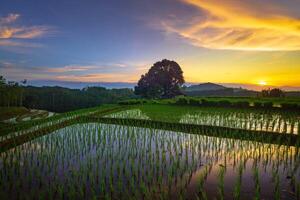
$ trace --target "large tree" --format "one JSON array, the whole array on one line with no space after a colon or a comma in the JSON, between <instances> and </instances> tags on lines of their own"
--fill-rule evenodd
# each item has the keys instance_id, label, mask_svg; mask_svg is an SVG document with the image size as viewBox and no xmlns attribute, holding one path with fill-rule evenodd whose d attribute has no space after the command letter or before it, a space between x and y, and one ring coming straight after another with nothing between
<instances>
[{"instance_id":1,"label":"large tree","mask_svg":"<svg viewBox=\"0 0 300 200\"><path fill-rule=\"evenodd\" d=\"M180 87L184 84L183 72L180 66L175 61L171 61L166 59L155 63L145 75L142 75L135 89L135 94L140 95L146 98L170 98L181 94Z\"/></svg>"}]
</instances>

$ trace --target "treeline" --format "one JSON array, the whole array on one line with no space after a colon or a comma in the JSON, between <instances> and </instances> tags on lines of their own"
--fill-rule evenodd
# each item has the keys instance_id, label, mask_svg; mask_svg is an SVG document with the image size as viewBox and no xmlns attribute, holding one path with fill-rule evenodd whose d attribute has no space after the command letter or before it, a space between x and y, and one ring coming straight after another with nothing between
<instances>
[{"instance_id":1,"label":"treeline","mask_svg":"<svg viewBox=\"0 0 300 200\"><path fill-rule=\"evenodd\" d=\"M24 89L23 85L27 84L26 83L26 80L20 82L8 81L2 76L0 76L0 106L8 107L15 106L21 106L23 105Z\"/></svg>"},{"instance_id":2,"label":"treeline","mask_svg":"<svg viewBox=\"0 0 300 200\"><path fill-rule=\"evenodd\" d=\"M285 94L283 90L282 92L282 90L278 88L273 88L275 89L262 90L261 95L263 97L285 97Z\"/></svg>"},{"instance_id":3,"label":"treeline","mask_svg":"<svg viewBox=\"0 0 300 200\"><path fill-rule=\"evenodd\" d=\"M238 88L225 88L223 89L213 90L189 91L183 90L183 94L187 96L202 97L252 97L276 97L295 96L300 96L300 92L286 92L278 88L263 90L261 92Z\"/></svg>"},{"instance_id":4,"label":"treeline","mask_svg":"<svg viewBox=\"0 0 300 200\"><path fill-rule=\"evenodd\" d=\"M103 87L88 87L81 90L79 89L71 89L60 87L35 87L29 86L25 88L24 99L24 106L28 108L41 109L56 112L64 112L82 108L86 108L91 107L98 106L102 104L115 103L127 99L134 98L135 96L132 89L107 89Z\"/></svg>"},{"instance_id":5,"label":"treeline","mask_svg":"<svg viewBox=\"0 0 300 200\"><path fill-rule=\"evenodd\" d=\"M183 94L187 96L207 97L211 97L209 96L216 97L227 97L225 96L233 97L231 96L240 97L254 97L259 96L260 92L243 89L229 88L223 88L225 89L213 90L206 90L196 91L198 90L193 91L189 91L183 90Z\"/></svg>"},{"instance_id":6,"label":"treeline","mask_svg":"<svg viewBox=\"0 0 300 200\"><path fill-rule=\"evenodd\" d=\"M78 109L91 107L98 106L102 104L111 103L116 103L123 100L134 98L135 96L132 89L108 89L101 87L89 87L82 89L72 89L60 87L41 87L25 86L26 81L18 82L7 81L0 75L0 106L4 107L21 106L25 106L26 108L46 110L56 112L64 112Z\"/></svg>"}]
</instances>

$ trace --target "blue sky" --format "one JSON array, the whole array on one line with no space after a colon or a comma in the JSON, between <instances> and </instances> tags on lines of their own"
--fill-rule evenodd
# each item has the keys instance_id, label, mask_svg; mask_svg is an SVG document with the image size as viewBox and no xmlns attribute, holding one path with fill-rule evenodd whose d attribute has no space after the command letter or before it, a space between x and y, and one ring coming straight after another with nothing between
<instances>
[{"instance_id":1,"label":"blue sky","mask_svg":"<svg viewBox=\"0 0 300 200\"><path fill-rule=\"evenodd\" d=\"M2 0L0 8L0 74L4 75L7 79L20 80L25 78L31 80L49 80L95 82L136 82L140 76L155 62L165 58L177 61L183 68L186 80L190 82L207 82L254 84L264 81L272 85L282 85L299 86L300 62L299 56L300 42L296 42L300 37L300 31L295 28L300 25L299 16L300 3L290 0L284 2L276 0L269 1L257 1L257 6L247 0L242 2L229 0L223 6L214 1L196 0L135 0L113 1L91 0L87 1L71 0L50 1L34 0L19 1L15 0ZM232 10L241 16L241 21L235 20ZM225 32L227 37L221 37ZM249 80L244 79L249 76Z\"/></svg>"}]
</instances>

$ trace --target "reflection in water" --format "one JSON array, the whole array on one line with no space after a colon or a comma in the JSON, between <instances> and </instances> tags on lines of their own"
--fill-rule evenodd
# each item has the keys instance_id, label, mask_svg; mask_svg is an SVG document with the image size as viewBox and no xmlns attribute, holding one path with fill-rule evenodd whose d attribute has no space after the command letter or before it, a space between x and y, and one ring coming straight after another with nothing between
<instances>
[{"instance_id":1,"label":"reflection in water","mask_svg":"<svg viewBox=\"0 0 300 200\"><path fill-rule=\"evenodd\" d=\"M299 148L259 143L258 142L216 138L207 136L195 135L160 130L91 123L71 126L42 137L38 138L1 154L0 167L1 186L1 199L16 199L26 197L31 199L37 196L42 199L89 199L93 198L124 199L134 198L139 199L156 199L160 197L164 199L185 198L194 199L207 197L209 199L218 198L232 199L236 197L243 199L275 199L279 197L283 199L295 199L300 190L300 161Z\"/></svg>"},{"instance_id":2,"label":"reflection in water","mask_svg":"<svg viewBox=\"0 0 300 200\"><path fill-rule=\"evenodd\" d=\"M249 130L265 131L285 133L298 134L298 129L300 124L299 121L291 119L283 119L281 115L275 114L270 114L248 113L236 113L234 112L228 115L226 115L219 113L214 113L200 112L196 114L186 114L181 118L180 123L197 124L206 125L221 126L235 128L239 128Z\"/></svg>"}]
</instances>

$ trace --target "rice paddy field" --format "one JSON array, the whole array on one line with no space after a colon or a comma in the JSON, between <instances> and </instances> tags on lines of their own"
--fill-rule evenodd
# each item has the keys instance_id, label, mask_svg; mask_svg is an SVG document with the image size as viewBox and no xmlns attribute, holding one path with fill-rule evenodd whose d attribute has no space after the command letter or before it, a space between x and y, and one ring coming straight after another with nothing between
<instances>
[{"instance_id":1,"label":"rice paddy field","mask_svg":"<svg viewBox=\"0 0 300 200\"><path fill-rule=\"evenodd\" d=\"M150 120L170 122L189 124L207 125L216 126L236 128L248 130L263 131L300 135L300 113L296 112L274 111L247 109L223 108L188 106L160 105L146 105L141 105L135 106L130 109L106 115L106 117L117 118L143 119Z\"/></svg>"},{"instance_id":2,"label":"rice paddy field","mask_svg":"<svg viewBox=\"0 0 300 200\"><path fill-rule=\"evenodd\" d=\"M300 198L300 163L299 114L291 112L285 112L216 108L200 108L189 106L149 105L139 105L126 107L110 106L82 111L60 117L56 116L50 117L47 121L19 127L17 135L15 130L8 130L5 135L14 135L9 138L3 138L0 144L4 146L6 141L18 142L8 148L1 149L0 160L0 199L230 199L277 199L295 200ZM268 134L280 139L290 136L296 140L291 143L271 142L260 142L251 137L252 132ZM195 132L168 130L160 126L140 126L139 121L146 123L166 123L182 126L192 125L196 128ZM228 131L236 131L236 135L241 135L241 139L222 137L222 129ZM30 137L19 142L18 138L30 134ZM201 131L196 131L201 125L205 125L205 129ZM116 123L122 119L127 119L126 123ZM214 127L219 127L218 133L214 133ZM246 140L241 134L249 134ZM106 120L111 123L102 123Z\"/></svg>"}]
</instances>

